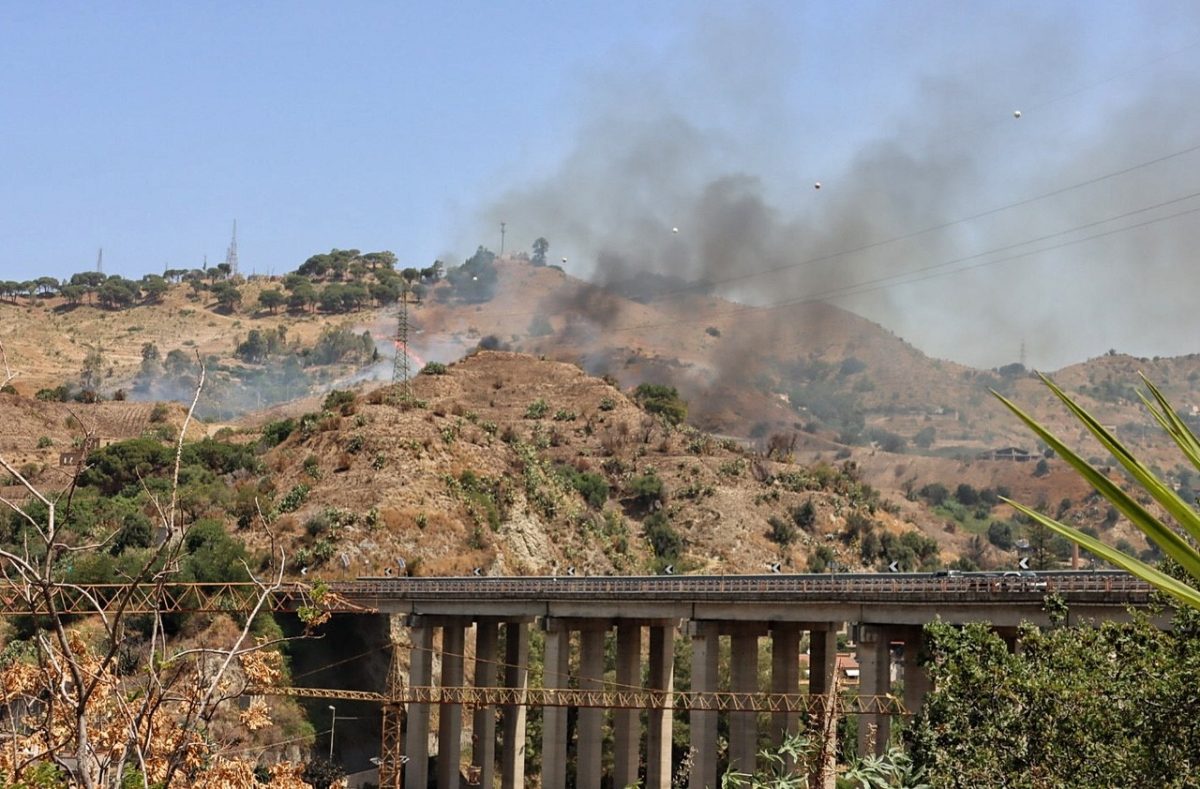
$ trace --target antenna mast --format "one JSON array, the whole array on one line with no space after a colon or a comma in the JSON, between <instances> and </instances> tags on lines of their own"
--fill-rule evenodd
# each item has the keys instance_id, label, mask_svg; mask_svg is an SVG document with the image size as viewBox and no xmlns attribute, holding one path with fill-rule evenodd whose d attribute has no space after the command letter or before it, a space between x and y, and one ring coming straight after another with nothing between
<instances>
[{"instance_id":1,"label":"antenna mast","mask_svg":"<svg viewBox=\"0 0 1200 789\"><path fill-rule=\"evenodd\" d=\"M501 221L500 224L501 241L500 248L500 257L503 257L505 248L506 222Z\"/></svg>"},{"instance_id":2,"label":"antenna mast","mask_svg":"<svg viewBox=\"0 0 1200 789\"><path fill-rule=\"evenodd\" d=\"M232 239L227 251L226 263L228 264L230 271L230 276L238 274L237 228L236 218L233 223Z\"/></svg>"},{"instance_id":3,"label":"antenna mast","mask_svg":"<svg viewBox=\"0 0 1200 789\"><path fill-rule=\"evenodd\" d=\"M96 265L96 271L99 273L103 273L103 248L99 248L97 260Z\"/></svg>"}]
</instances>

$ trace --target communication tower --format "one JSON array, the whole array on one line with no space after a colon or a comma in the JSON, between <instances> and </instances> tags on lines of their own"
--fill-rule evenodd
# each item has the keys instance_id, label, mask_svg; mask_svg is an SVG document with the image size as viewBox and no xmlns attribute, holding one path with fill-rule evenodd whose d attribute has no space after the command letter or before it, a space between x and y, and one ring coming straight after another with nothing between
<instances>
[{"instance_id":1,"label":"communication tower","mask_svg":"<svg viewBox=\"0 0 1200 789\"><path fill-rule=\"evenodd\" d=\"M103 248L99 248L97 260L96 265L96 272L103 273Z\"/></svg>"},{"instance_id":2,"label":"communication tower","mask_svg":"<svg viewBox=\"0 0 1200 789\"><path fill-rule=\"evenodd\" d=\"M237 222L235 218L233 224L232 239L227 251L226 264L228 264L231 276L236 275L238 271L237 231Z\"/></svg>"}]
</instances>

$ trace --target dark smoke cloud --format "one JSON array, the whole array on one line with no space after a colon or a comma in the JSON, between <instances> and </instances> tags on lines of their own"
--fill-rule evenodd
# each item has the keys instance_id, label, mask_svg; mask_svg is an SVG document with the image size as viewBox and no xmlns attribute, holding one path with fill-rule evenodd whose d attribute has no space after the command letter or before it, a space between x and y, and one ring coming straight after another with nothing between
<instances>
[{"instance_id":1,"label":"dark smoke cloud","mask_svg":"<svg viewBox=\"0 0 1200 789\"><path fill-rule=\"evenodd\" d=\"M761 8L738 17L704 18L678 48L657 59L602 74L581 88L585 108L576 144L550 177L505 193L483 212L487 225L505 220L512 231L548 237L571 271L602 285L657 282L665 299L684 282L707 283L722 295L760 304L824 298L881 323L932 355L987 367L1014 361L1024 340L1033 365L1050 368L1101 353L1109 347L1144 355L1192 352L1200 319L1189 298L1200 276L1189 255L1200 240L1200 223L1185 218L1005 263L995 259L1112 228L1110 224L988 257L981 253L1200 190L1198 153L1026 206L851 254L831 256L1090 179L1200 142L1195 54L1154 59L1178 45L1140 38L1133 67L1114 42L1106 53L1099 27L1086 15L1004 6L979 14L952 5L935 12L923 7L878 40L912 39L891 72L867 79L852 59L873 41L812 42L799 27ZM797 94L796 74L836 81L845 70L848 120L843 127ZM580 293L579 314L598 325L620 329L621 319L591 293ZM1181 5L1182 18L1138 18L1147 30L1196 28L1194 11ZM961 258L957 273L897 283L888 279ZM1126 219L1129 224L1199 205L1195 200ZM830 58L814 64L810 49Z\"/></svg>"}]
</instances>

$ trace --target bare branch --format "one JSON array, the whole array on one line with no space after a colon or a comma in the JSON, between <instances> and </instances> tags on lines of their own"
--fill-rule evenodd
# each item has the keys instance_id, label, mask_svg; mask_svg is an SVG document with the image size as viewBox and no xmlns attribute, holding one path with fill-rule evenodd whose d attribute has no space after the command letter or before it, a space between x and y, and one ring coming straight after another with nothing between
<instances>
[{"instance_id":1,"label":"bare branch","mask_svg":"<svg viewBox=\"0 0 1200 789\"><path fill-rule=\"evenodd\" d=\"M0 384L0 388L7 385L19 375L19 373L12 371L10 367L3 341L0 341L0 358L3 362L4 368L4 377Z\"/></svg>"}]
</instances>

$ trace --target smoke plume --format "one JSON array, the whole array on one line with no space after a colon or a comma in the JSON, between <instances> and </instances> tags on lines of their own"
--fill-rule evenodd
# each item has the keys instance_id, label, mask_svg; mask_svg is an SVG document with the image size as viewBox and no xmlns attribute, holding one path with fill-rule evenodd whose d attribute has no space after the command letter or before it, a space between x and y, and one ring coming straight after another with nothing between
<instances>
[{"instance_id":1,"label":"smoke plume","mask_svg":"<svg viewBox=\"0 0 1200 789\"><path fill-rule=\"evenodd\" d=\"M944 20L923 17L919 8L892 20L881 10L873 22L897 28L865 43L858 31L829 31L818 21L798 23L761 9L734 16L706 16L670 51L603 72L580 86L578 140L550 176L504 193L483 211L486 224L506 221L511 232L548 237L572 274L667 301L705 290L754 304L834 303L885 325L929 354L988 368L1014 361L1024 341L1031 365L1049 369L1102 353L1108 347L1143 355L1188 353L1200 322L1190 296L1200 276L1187 255L1200 241L1200 222L1170 214L1200 207L1200 198L1178 199L1200 190L1200 150L1136 167L1200 143L1200 117L1192 106L1198 82L1193 52L1152 37L1171 25L1166 16L1139 19L1148 33L1103 50L1100 21L1029 7L1011 15L1007 6L969 17L949 6ZM625 318L584 292L578 309L594 323L618 330Z\"/></svg>"}]
</instances>

